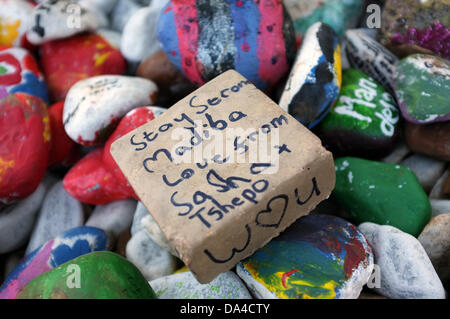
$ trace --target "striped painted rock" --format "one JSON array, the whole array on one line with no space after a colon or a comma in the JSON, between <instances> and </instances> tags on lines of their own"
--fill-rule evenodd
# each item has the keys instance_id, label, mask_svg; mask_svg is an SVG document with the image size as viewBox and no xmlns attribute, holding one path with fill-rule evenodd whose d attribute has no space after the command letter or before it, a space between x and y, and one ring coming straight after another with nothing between
<instances>
[{"instance_id":1,"label":"striped painted rock","mask_svg":"<svg viewBox=\"0 0 450 319\"><path fill-rule=\"evenodd\" d=\"M341 63L340 48L336 34L328 25L318 22L311 26L308 30L305 36L300 49L279 102L279 105L293 116L300 122L309 128L311 128L318 124L328 113L338 97L341 84Z\"/></svg>"},{"instance_id":2,"label":"striped painted rock","mask_svg":"<svg viewBox=\"0 0 450 319\"><path fill-rule=\"evenodd\" d=\"M237 266L237 273L244 281L257 298L271 299L275 298L290 299L356 299L371 275L374 265L372 250L362 233L353 225L340 218L327 215L307 215L298 220L281 234L251 256L241 262Z\"/></svg>"},{"instance_id":3,"label":"striped painted rock","mask_svg":"<svg viewBox=\"0 0 450 319\"><path fill-rule=\"evenodd\" d=\"M275 0L256 1L248 0L233 1L229 0L172 0L162 11L158 23L158 37L166 54L174 65L191 81L198 86L203 84L229 69L234 69L252 82L260 89L264 90L274 86L281 78L287 74L295 55L295 39L293 25L291 20L281 1Z\"/></svg>"},{"instance_id":4,"label":"striped painted rock","mask_svg":"<svg viewBox=\"0 0 450 319\"><path fill-rule=\"evenodd\" d=\"M33 6L31 2L24 0L1 0L0 21L0 45L11 46L27 46L26 33L30 24L32 23L31 16L33 12Z\"/></svg>"},{"instance_id":5,"label":"striped painted rock","mask_svg":"<svg viewBox=\"0 0 450 319\"><path fill-rule=\"evenodd\" d=\"M93 227L81 226L67 231L46 243L26 256L22 262L11 272L0 289L0 299L11 299L15 298L22 288L29 282L36 277L64 263L80 256L94 251L105 250L108 248L108 238L103 230Z\"/></svg>"}]
</instances>

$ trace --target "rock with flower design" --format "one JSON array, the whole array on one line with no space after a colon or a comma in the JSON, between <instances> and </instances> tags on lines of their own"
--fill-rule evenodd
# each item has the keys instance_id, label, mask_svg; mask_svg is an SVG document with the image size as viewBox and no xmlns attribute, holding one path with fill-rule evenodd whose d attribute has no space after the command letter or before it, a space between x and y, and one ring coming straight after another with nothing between
<instances>
[{"instance_id":1,"label":"rock with flower design","mask_svg":"<svg viewBox=\"0 0 450 319\"><path fill-rule=\"evenodd\" d=\"M33 12L33 4L25 0L1 0L0 21L0 45L19 47L18 46L26 47L27 45L26 33L32 21L31 16Z\"/></svg>"},{"instance_id":2,"label":"rock with flower design","mask_svg":"<svg viewBox=\"0 0 450 319\"><path fill-rule=\"evenodd\" d=\"M0 100L10 94L20 92L39 97L45 102L48 103L48 94L46 85L43 77L33 56L26 49L15 47L0 47Z\"/></svg>"},{"instance_id":3,"label":"rock with flower design","mask_svg":"<svg viewBox=\"0 0 450 319\"><path fill-rule=\"evenodd\" d=\"M318 299L356 299L371 275L374 265L372 250L362 233L353 225L340 218L327 215L307 215L298 220L281 234L251 256L245 259L237 265L237 273L257 298Z\"/></svg>"},{"instance_id":4,"label":"rock with flower design","mask_svg":"<svg viewBox=\"0 0 450 319\"><path fill-rule=\"evenodd\" d=\"M68 230L56 238L50 240L29 254L25 256L24 260L13 270L0 288L0 299L14 299L23 287L29 282L43 273L47 272L56 267L82 255L95 251L100 251L108 249L109 239L104 231L95 227L81 226Z\"/></svg>"},{"instance_id":5,"label":"rock with flower design","mask_svg":"<svg viewBox=\"0 0 450 319\"><path fill-rule=\"evenodd\" d=\"M142 105L150 105L155 102L158 90L156 85L151 81L143 78L114 75L104 75L90 78L77 82L69 91L65 100L63 115L64 128L69 137L78 143L86 146L97 145L105 142L115 128L122 117L129 111Z\"/></svg>"},{"instance_id":6,"label":"rock with flower design","mask_svg":"<svg viewBox=\"0 0 450 319\"><path fill-rule=\"evenodd\" d=\"M48 114L46 105L40 98L23 93L13 93L0 101L0 139L1 143L0 152L0 203L8 204L16 200L22 199L33 193L43 178L47 165L49 153L51 136L51 132Z\"/></svg>"},{"instance_id":7,"label":"rock with flower design","mask_svg":"<svg viewBox=\"0 0 450 319\"><path fill-rule=\"evenodd\" d=\"M126 69L126 63L119 49L115 47L102 36L98 34L81 34L65 39L57 40L44 43L40 48L40 59L43 72L45 76L51 98L55 101L62 101L71 87L78 81L94 76L106 74L123 74Z\"/></svg>"},{"instance_id":8,"label":"rock with flower design","mask_svg":"<svg viewBox=\"0 0 450 319\"><path fill-rule=\"evenodd\" d=\"M325 145L336 154L369 157L381 157L388 154L395 146L398 130L399 112L391 95L370 77L356 69L346 69L343 73L343 82L341 91L337 102L325 119L319 125L320 135Z\"/></svg>"}]
</instances>

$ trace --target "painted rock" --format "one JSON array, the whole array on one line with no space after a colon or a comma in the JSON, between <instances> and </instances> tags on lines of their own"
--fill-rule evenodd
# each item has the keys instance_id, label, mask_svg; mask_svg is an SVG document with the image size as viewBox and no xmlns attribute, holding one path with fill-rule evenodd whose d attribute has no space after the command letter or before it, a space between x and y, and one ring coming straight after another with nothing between
<instances>
[{"instance_id":1,"label":"painted rock","mask_svg":"<svg viewBox=\"0 0 450 319\"><path fill-rule=\"evenodd\" d=\"M118 1L111 13L111 24L114 30L118 31L122 33L123 30L126 24L132 15L141 8L144 6L135 0L118 0Z\"/></svg>"},{"instance_id":2,"label":"painted rock","mask_svg":"<svg viewBox=\"0 0 450 319\"><path fill-rule=\"evenodd\" d=\"M133 194L130 193L130 189L121 183L103 162L103 147L92 151L75 164L67 173L64 177L63 182L64 188L68 194L83 203L95 205L103 205L112 202L132 198Z\"/></svg>"},{"instance_id":3,"label":"painted rock","mask_svg":"<svg viewBox=\"0 0 450 319\"><path fill-rule=\"evenodd\" d=\"M417 54L408 57L400 61L397 65L394 74L394 85L397 98L403 117L409 121L418 124L423 124L450 120L450 104L448 101L448 93L450 90L450 62L437 57Z\"/></svg>"},{"instance_id":4,"label":"painted rock","mask_svg":"<svg viewBox=\"0 0 450 319\"><path fill-rule=\"evenodd\" d=\"M0 47L0 100L10 94L21 92L41 98L44 102L48 103L48 91L43 77L33 56L25 49L13 47Z\"/></svg>"},{"instance_id":5,"label":"painted rock","mask_svg":"<svg viewBox=\"0 0 450 319\"><path fill-rule=\"evenodd\" d=\"M373 258L372 251L365 238L355 226L338 217L323 215L307 215L298 220L281 234L251 256L241 262L237 266L237 273L257 298L271 299L275 298L298 299L354 299L358 297L363 287L367 282L373 269Z\"/></svg>"},{"instance_id":6,"label":"painted rock","mask_svg":"<svg viewBox=\"0 0 450 319\"><path fill-rule=\"evenodd\" d=\"M79 5L76 1L68 0L46 0L39 4L35 9L31 18L33 22L30 25L27 34L27 38L32 44L39 45L45 42L57 39L67 38L81 32L92 31L99 27L99 22L94 14Z\"/></svg>"},{"instance_id":7,"label":"painted rock","mask_svg":"<svg viewBox=\"0 0 450 319\"><path fill-rule=\"evenodd\" d=\"M195 90L195 86L190 82L185 77L170 61L162 50L160 50L150 56L140 63L135 74L140 77L146 78L156 83L159 89L158 100L158 104L169 107Z\"/></svg>"},{"instance_id":8,"label":"painted rock","mask_svg":"<svg viewBox=\"0 0 450 319\"><path fill-rule=\"evenodd\" d=\"M30 24L32 23L31 16L33 13L33 5L29 2L25 0L1 0L0 23L0 45L11 46L27 46L26 33Z\"/></svg>"},{"instance_id":9,"label":"painted rock","mask_svg":"<svg viewBox=\"0 0 450 319\"><path fill-rule=\"evenodd\" d=\"M309 128L311 128L318 124L328 113L338 97L341 84L341 68L340 49L337 36L334 32L328 25L320 23L316 23L308 29L299 51L278 105L293 116L300 122Z\"/></svg>"},{"instance_id":10,"label":"painted rock","mask_svg":"<svg viewBox=\"0 0 450 319\"><path fill-rule=\"evenodd\" d=\"M108 246L108 239L103 230L96 228L83 226L67 230L59 236L49 241L26 256L23 260L10 274L0 289L0 299L11 299L15 298L21 289L29 282L43 273L47 272L54 268L80 256L95 251L102 250L106 250ZM64 280L68 276L65 273Z\"/></svg>"},{"instance_id":11,"label":"painted rock","mask_svg":"<svg viewBox=\"0 0 450 319\"><path fill-rule=\"evenodd\" d=\"M16 203L6 206L0 206L0 254L8 253L24 245L33 228L36 214L39 209L45 194L46 188L42 182L33 193L26 198Z\"/></svg>"},{"instance_id":12,"label":"painted rock","mask_svg":"<svg viewBox=\"0 0 450 319\"><path fill-rule=\"evenodd\" d=\"M407 167L400 165L366 160L353 157L343 157L335 160L336 172L336 184L333 194L338 203L349 213L356 223L371 222L383 225L391 225L405 232L417 237L430 219L431 213L430 203L415 174Z\"/></svg>"},{"instance_id":13,"label":"painted rock","mask_svg":"<svg viewBox=\"0 0 450 319\"><path fill-rule=\"evenodd\" d=\"M450 17L448 13L450 9L450 5L448 1L436 0L387 0L384 7L382 17L380 33L382 44L400 56L405 56L415 53L437 54L447 59L450 59L450 43L448 40L450 21Z\"/></svg>"},{"instance_id":14,"label":"painted rock","mask_svg":"<svg viewBox=\"0 0 450 319\"><path fill-rule=\"evenodd\" d=\"M352 67L360 70L374 79L384 87L390 94L394 94L394 89L392 83L392 79L395 68L395 64L398 62L398 58L392 53L376 41L369 36L363 31L359 29L345 31L345 54L351 66Z\"/></svg>"},{"instance_id":15,"label":"painted rock","mask_svg":"<svg viewBox=\"0 0 450 319\"><path fill-rule=\"evenodd\" d=\"M19 299L129 299L154 299L156 297L151 287L136 267L131 263L122 257L114 253L105 251L99 251L87 254L74 259L39 276L27 284L16 297ZM78 281L76 273L81 274ZM78 286L83 289L72 289ZM70 285L66 284L70 281Z\"/></svg>"},{"instance_id":16,"label":"painted rock","mask_svg":"<svg viewBox=\"0 0 450 319\"><path fill-rule=\"evenodd\" d=\"M446 122L442 123L439 123L427 125L416 125L409 123L405 123L404 129L403 133L407 144L414 152L421 153L445 161L450 161L450 122Z\"/></svg>"},{"instance_id":17,"label":"painted rock","mask_svg":"<svg viewBox=\"0 0 450 319\"><path fill-rule=\"evenodd\" d=\"M112 47L120 49L120 46L122 38L122 34L112 29L106 28L102 28L97 30L95 34L99 35L100 36L109 43Z\"/></svg>"},{"instance_id":18,"label":"painted rock","mask_svg":"<svg viewBox=\"0 0 450 319\"><path fill-rule=\"evenodd\" d=\"M450 211L449 213L438 215L431 220L424 229L418 238L419 242L422 244L435 269L442 281L448 281L450 277Z\"/></svg>"},{"instance_id":19,"label":"painted rock","mask_svg":"<svg viewBox=\"0 0 450 319\"><path fill-rule=\"evenodd\" d=\"M412 236L392 226L381 226L367 221L359 226L360 231L364 234L373 249L375 261L379 268L379 287L372 288L378 293L392 299L445 299L445 290L433 266L424 249L418 240Z\"/></svg>"},{"instance_id":20,"label":"painted rock","mask_svg":"<svg viewBox=\"0 0 450 319\"><path fill-rule=\"evenodd\" d=\"M88 12L96 18L98 27L93 30L98 30L98 28L105 28L109 26L109 19L107 13L94 2L96 1L88 0L75 0L80 7L81 11L83 11L83 10ZM68 22L69 25L77 25L82 24L77 21L78 20L72 18L72 21ZM78 9L73 10L72 8L73 11L77 12ZM115 2L116 1L112 0L111 3ZM74 21L75 23L71 22Z\"/></svg>"},{"instance_id":21,"label":"painted rock","mask_svg":"<svg viewBox=\"0 0 450 319\"><path fill-rule=\"evenodd\" d=\"M109 14L113 9L117 3L117 0L87 0L91 3L101 11L105 13L105 14Z\"/></svg>"},{"instance_id":22,"label":"painted rock","mask_svg":"<svg viewBox=\"0 0 450 319\"><path fill-rule=\"evenodd\" d=\"M86 226L90 226L99 228L111 233L116 240L120 235L120 234L131 226L132 221L137 202L134 200L124 200L122 201L117 201L104 205L100 205L96 206L86 223Z\"/></svg>"},{"instance_id":23,"label":"painted rock","mask_svg":"<svg viewBox=\"0 0 450 319\"><path fill-rule=\"evenodd\" d=\"M235 1L217 0L212 2L205 0L195 1L173 0L162 10L158 23L158 37L167 56L170 60L190 81L199 86L214 78L229 69L234 69L252 82L261 90L265 90L275 86L288 72L295 55L295 37L292 22L281 1L274 0L258 1Z\"/></svg>"},{"instance_id":24,"label":"painted rock","mask_svg":"<svg viewBox=\"0 0 450 319\"><path fill-rule=\"evenodd\" d=\"M423 155L418 154L414 154L401 162L401 164L411 169L415 174L426 193L429 193L431 189L445 170L447 163L442 161L437 160Z\"/></svg>"},{"instance_id":25,"label":"painted rock","mask_svg":"<svg viewBox=\"0 0 450 319\"><path fill-rule=\"evenodd\" d=\"M242 281L235 273L230 271L220 274L211 282L207 284L200 284L191 272L187 271L155 279L149 282L159 299L252 299L251 295Z\"/></svg>"},{"instance_id":26,"label":"painted rock","mask_svg":"<svg viewBox=\"0 0 450 319\"><path fill-rule=\"evenodd\" d=\"M337 154L350 155L366 157L380 157L389 153L395 146L398 131L399 113L396 104L391 95L372 79L357 69L346 69L343 73L343 82L338 100L330 112L319 125L320 135L326 145Z\"/></svg>"},{"instance_id":27,"label":"painted rock","mask_svg":"<svg viewBox=\"0 0 450 319\"><path fill-rule=\"evenodd\" d=\"M23 93L13 93L0 101L0 139L1 143L0 152L0 203L8 204L16 200L22 199L33 193L41 181L46 169L49 154L51 134L50 125L46 105L40 98Z\"/></svg>"},{"instance_id":28,"label":"painted rock","mask_svg":"<svg viewBox=\"0 0 450 319\"><path fill-rule=\"evenodd\" d=\"M131 237L126 246L126 258L134 264L141 272L147 280L151 280L171 274L176 270L176 259L167 251L152 240L145 230L142 230Z\"/></svg>"},{"instance_id":29,"label":"painted rock","mask_svg":"<svg viewBox=\"0 0 450 319\"><path fill-rule=\"evenodd\" d=\"M126 59L135 62L140 62L152 54L160 50L160 45L157 38L157 23L161 8L144 7L138 10L130 17L123 30L121 45L121 52Z\"/></svg>"},{"instance_id":30,"label":"painted rock","mask_svg":"<svg viewBox=\"0 0 450 319\"><path fill-rule=\"evenodd\" d=\"M80 81L71 87L64 102L63 121L66 132L70 138L80 144L88 146L95 145L105 142L122 117L129 111L142 105L153 104L156 99L157 89L156 85L151 81L146 79L134 77L114 75L104 75L90 78Z\"/></svg>"},{"instance_id":31,"label":"painted rock","mask_svg":"<svg viewBox=\"0 0 450 319\"><path fill-rule=\"evenodd\" d=\"M62 162L69 157L76 147L76 143L71 140L65 132L62 117L63 119L63 112L64 102L63 101L54 104L48 108L48 112L50 120L51 132L52 139L51 144L49 159L48 165L51 166Z\"/></svg>"},{"instance_id":32,"label":"painted rock","mask_svg":"<svg viewBox=\"0 0 450 319\"><path fill-rule=\"evenodd\" d=\"M126 69L126 63L120 51L109 43L101 36L97 34L83 34L71 37L67 39L57 40L44 43L40 48L40 60L52 100L56 101L60 101L64 100L69 89L78 81L94 76L106 74L123 74Z\"/></svg>"},{"instance_id":33,"label":"painted rock","mask_svg":"<svg viewBox=\"0 0 450 319\"><path fill-rule=\"evenodd\" d=\"M71 197L64 189L61 181L52 186L45 196L43 203L26 250L26 254L31 252L49 240L60 235L63 231L83 225L84 217L83 206L79 201Z\"/></svg>"},{"instance_id":34,"label":"painted rock","mask_svg":"<svg viewBox=\"0 0 450 319\"><path fill-rule=\"evenodd\" d=\"M355 27L357 25L359 16L363 8L364 1L360 0L311 0L307 1L289 0L283 0L294 22L295 31L298 37L302 37L307 31L310 26L317 22L322 22L327 24L332 27L335 32L341 37L346 29Z\"/></svg>"}]
</instances>

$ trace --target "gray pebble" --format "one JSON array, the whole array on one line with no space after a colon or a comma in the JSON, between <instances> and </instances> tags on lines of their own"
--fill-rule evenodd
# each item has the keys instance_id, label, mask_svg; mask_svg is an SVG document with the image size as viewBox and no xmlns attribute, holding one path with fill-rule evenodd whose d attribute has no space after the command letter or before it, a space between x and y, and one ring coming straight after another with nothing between
<instances>
[{"instance_id":1,"label":"gray pebble","mask_svg":"<svg viewBox=\"0 0 450 319\"><path fill-rule=\"evenodd\" d=\"M432 209L432 218L441 214L450 213L450 200L431 199L430 202Z\"/></svg>"},{"instance_id":2,"label":"gray pebble","mask_svg":"<svg viewBox=\"0 0 450 319\"><path fill-rule=\"evenodd\" d=\"M424 189L427 193L430 191L444 171L446 166L445 162L437 160L427 156L418 154L414 154L401 162L401 164L411 169L416 175L420 183Z\"/></svg>"}]
</instances>

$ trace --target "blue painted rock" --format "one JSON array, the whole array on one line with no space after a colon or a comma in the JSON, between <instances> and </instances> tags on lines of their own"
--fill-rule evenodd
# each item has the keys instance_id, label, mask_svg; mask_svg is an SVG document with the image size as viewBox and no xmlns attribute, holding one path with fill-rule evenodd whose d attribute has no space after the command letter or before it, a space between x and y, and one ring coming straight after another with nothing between
<instances>
[{"instance_id":1,"label":"blue painted rock","mask_svg":"<svg viewBox=\"0 0 450 319\"><path fill-rule=\"evenodd\" d=\"M33 6L29 1L23 0L4 0L1 2L0 19L0 46L4 45L7 46L27 46L26 33L30 24L32 23L31 16L33 12Z\"/></svg>"},{"instance_id":2,"label":"blue painted rock","mask_svg":"<svg viewBox=\"0 0 450 319\"><path fill-rule=\"evenodd\" d=\"M13 47L0 47L0 100L10 94L20 92L39 97L45 102L48 103L48 91L43 77L33 56L25 49Z\"/></svg>"},{"instance_id":3,"label":"blue painted rock","mask_svg":"<svg viewBox=\"0 0 450 319\"><path fill-rule=\"evenodd\" d=\"M82 255L95 251L107 250L108 246L108 238L103 230L92 227L83 226L71 229L63 233L59 236L49 241L26 256L22 262L12 271L0 289L0 299L13 299L27 283L39 275Z\"/></svg>"},{"instance_id":4,"label":"blue painted rock","mask_svg":"<svg viewBox=\"0 0 450 319\"><path fill-rule=\"evenodd\" d=\"M429 55L415 54L399 61L394 72L394 85L395 91L403 117L410 122L418 124L425 124L437 122L442 122L450 120L450 105L449 101L450 83L450 61L441 58Z\"/></svg>"},{"instance_id":5,"label":"blue painted rock","mask_svg":"<svg viewBox=\"0 0 450 319\"><path fill-rule=\"evenodd\" d=\"M393 99L390 94L371 78L357 69L346 69L343 73L343 79L342 88L337 102L325 119L319 125L319 134L326 146L336 154L369 157L380 157L389 153L395 146L397 138L399 117L399 112Z\"/></svg>"},{"instance_id":6,"label":"blue painted rock","mask_svg":"<svg viewBox=\"0 0 450 319\"><path fill-rule=\"evenodd\" d=\"M369 36L364 31L357 29L345 31L345 54L351 66L362 71L374 79L384 87L390 94L394 94L394 90L392 82L393 75L398 58L392 53L376 41Z\"/></svg>"},{"instance_id":7,"label":"blue painted rock","mask_svg":"<svg viewBox=\"0 0 450 319\"><path fill-rule=\"evenodd\" d=\"M158 37L166 54L173 64L192 82L197 85L201 85L229 69L234 69L252 82L260 89L264 90L276 85L281 78L287 74L295 55L295 38L292 22L281 1L274 0L258 1L232 1L218 0L214 1L202 0L172 0L162 11L158 23Z\"/></svg>"},{"instance_id":8,"label":"blue painted rock","mask_svg":"<svg viewBox=\"0 0 450 319\"><path fill-rule=\"evenodd\" d=\"M299 51L280 100L279 105L307 127L311 128L318 124L328 113L338 97L341 84L341 64L340 49L337 36L334 32L328 25L321 23L316 23L308 29L301 47Z\"/></svg>"},{"instance_id":9,"label":"blue painted rock","mask_svg":"<svg viewBox=\"0 0 450 319\"><path fill-rule=\"evenodd\" d=\"M317 299L344 298L357 298L370 276L374 267L372 250L361 232L353 225L340 218L327 215L309 215L301 218L281 234L255 253L237 265L237 272L257 298Z\"/></svg>"}]
</instances>

